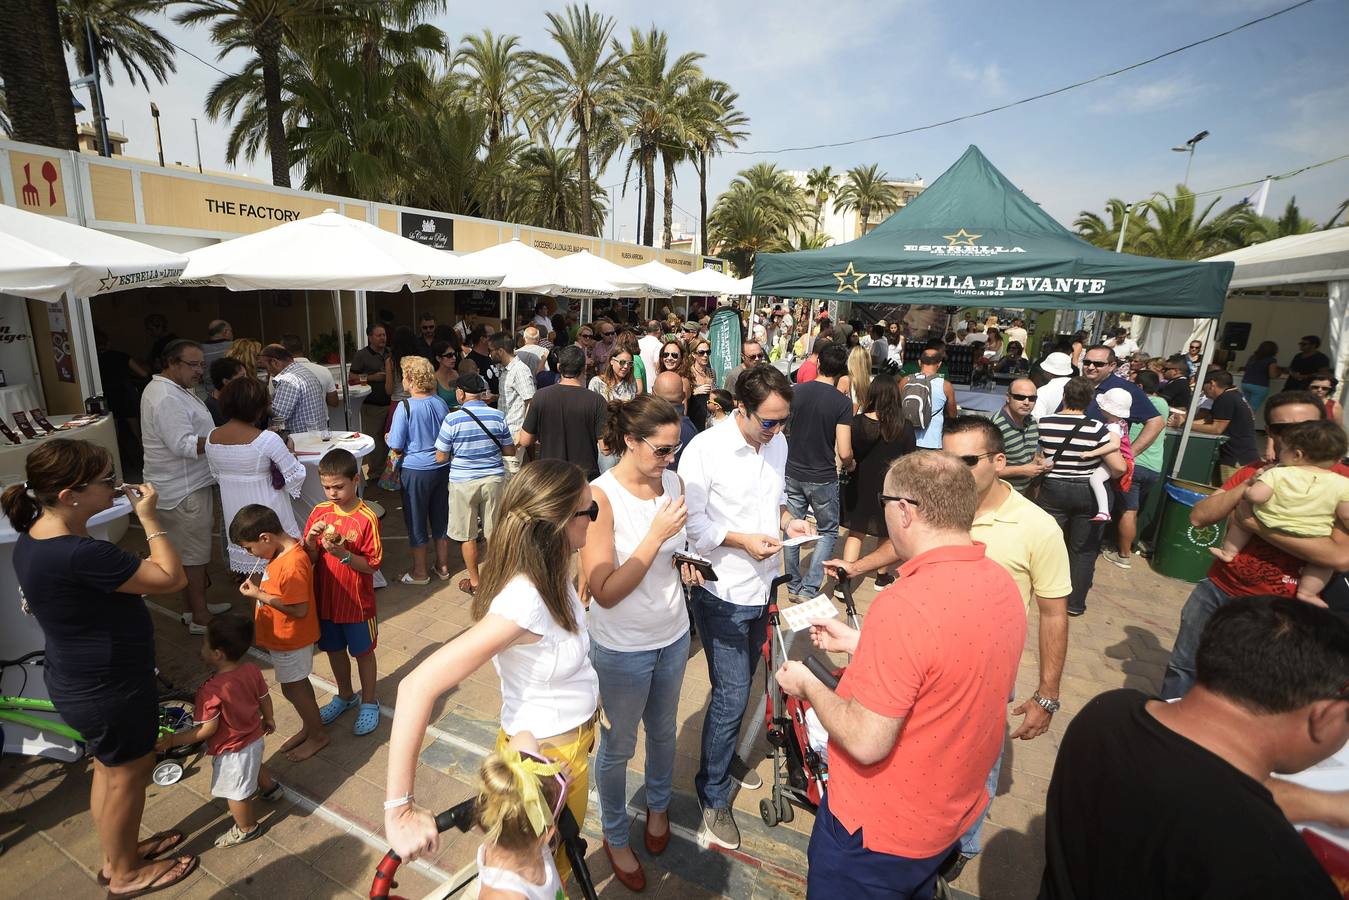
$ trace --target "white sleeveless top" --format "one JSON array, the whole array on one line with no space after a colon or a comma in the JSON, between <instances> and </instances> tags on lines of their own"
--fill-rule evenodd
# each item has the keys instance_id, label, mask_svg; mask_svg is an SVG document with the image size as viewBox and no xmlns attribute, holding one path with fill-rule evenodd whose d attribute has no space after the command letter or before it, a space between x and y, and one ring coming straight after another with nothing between
<instances>
[{"instance_id":1,"label":"white sleeveless top","mask_svg":"<svg viewBox=\"0 0 1349 900\"><path fill-rule=\"evenodd\" d=\"M670 561L672 553L685 550L686 530L682 529L660 547L649 570L634 590L612 607L606 608L595 600L590 604L587 620L591 638L607 649L623 652L649 651L669 646L688 632L688 620L679 573ZM679 475L667 467L662 474L663 495L646 501L636 497L620 484L611 469L591 483L603 491L613 509L615 559L618 566L623 565L648 533L655 516L662 505L681 496Z\"/></svg>"},{"instance_id":2,"label":"white sleeveless top","mask_svg":"<svg viewBox=\"0 0 1349 900\"><path fill-rule=\"evenodd\" d=\"M541 884L531 883L513 871L486 866L484 862L485 856L485 845L480 845L477 852L477 862L478 876L480 883L500 890L521 893L529 900L565 900L561 879L552 855L545 846L541 853L545 867L545 881Z\"/></svg>"}]
</instances>

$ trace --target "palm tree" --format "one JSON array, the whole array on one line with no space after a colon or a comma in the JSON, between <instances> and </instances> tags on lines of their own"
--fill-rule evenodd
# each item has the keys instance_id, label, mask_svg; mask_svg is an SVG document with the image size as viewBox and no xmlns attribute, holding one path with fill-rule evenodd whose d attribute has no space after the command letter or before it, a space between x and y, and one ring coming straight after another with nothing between
<instances>
[{"instance_id":1,"label":"palm tree","mask_svg":"<svg viewBox=\"0 0 1349 900\"><path fill-rule=\"evenodd\" d=\"M837 185L838 177L833 172L829 164L822 167L811 169L807 175L806 182L806 190L814 204L814 229L817 234L821 222L823 205L834 195Z\"/></svg>"},{"instance_id":2,"label":"palm tree","mask_svg":"<svg viewBox=\"0 0 1349 900\"><path fill-rule=\"evenodd\" d=\"M1335 226L1339 218L1349 210L1349 199L1340 203L1332 215L1322 227L1325 231Z\"/></svg>"},{"instance_id":3,"label":"palm tree","mask_svg":"<svg viewBox=\"0 0 1349 900\"><path fill-rule=\"evenodd\" d=\"M1129 209L1128 204L1117 198L1110 198L1106 204L1106 211L1110 220L1108 224L1098 214L1083 210L1073 224L1079 236L1092 245L1100 248L1113 250L1118 244L1120 230L1124 225L1124 218ZM1130 217L1126 239L1136 236L1147 215L1147 207L1141 207Z\"/></svg>"},{"instance_id":4,"label":"palm tree","mask_svg":"<svg viewBox=\"0 0 1349 900\"><path fill-rule=\"evenodd\" d=\"M332 18L324 0L179 0L189 7L176 15L175 21L184 26L209 25L212 40L221 48L216 58L222 59L236 49L256 55L260 70L268 149L271 161L273 183L278 186L290 187L289 149L285 126L285 108L282 97L282 51L295 37L298 30Z\"/></svg>"},{"instance_id":5,"label":"palm tree","mask_svg":"<svg viewBox=\"0 0 1349 900\"><path fill-rule=\"evenodd\" d=\"M1221 211L1210 220L1209 216L1221 198L1215 198L1199 211L1195 195L1185 185L1177 185L1175 197L1156 196L1142 205L1153 220L1141 223L1134 246L1140 254L1169 259L1200 259L1243 246L1242 226L1246 219L1242 204L1235 204Z\"/></svg>"},{"instance_id":6,"label":"palm tree","mask_svg":"<svg viewBox=\"0 0 1349 900\"><path fill-rule=\"evenodd\" d=\"M785 252L793 250L790 235L801 228L810 215L810 207L803 190L794 179L771 163L759 163L740 172L716 202L709 218L709 243L717 252L730 260L742 277L752 272L754 258L758 251Z\"/></svg>"},{"instance_id":7,"label":"palm tree","mask_svg":"<svg viewBox=\"0 0 1349 900\"><path fill-rule=\"evenodd\" d=\"M134 85L138 82L148 89L150 76L163 85L170 73L176 71L173 46L158 30L142 21L141 17L158 12L162 4L145 0L58 0L63 44L72 50L78 73L85 77L93 72L94 60L90 58L86 29L93 39L94 52L99 62L115 60ZM98 124L106 118L99 95L95 95L94 121ZM115 83L110 68L104 68L103 73L109 84Z\"/></svg>"},{"instance_id":8,"label":"palm tree","mask_svg":"<svg viewBox=\"0 0 1349 900\"><path fill-rule=\"evenodd\" d=\"M617 112L621 102L620 81L622 57L610 46L614 25L613 19L591 11L588 4L580 8L571 3L563 14L548 13L548 32L560 52L560 56L532 52L529 57L534 68L537 91L532 98L531 108L541 113L541 118L568 124L576 140L574 159L578 174L580 197L592 197L591 135L598 116ZM586 203L581 208L581 233L595 234L597 225L592 204Z\"/></svg>"},{"instance_id":9,"label":"palm tree","mask_svg":"<svg viewBox=\"0 0 1349 900\"><path fill-rule=\"evenodd\" d=\"M734 106L739 97L726 82L705 78L695 83L689 91L690 111L686 118L687 132L694 166L699 178L700 207L699 250L706 253L709 242L707 183L708 168L711 157L719 155L723 148L734 148L747 133L744 128L750 120Z\"/></svg>"},{"instance_id":10,"label":"palm tree","mask_svg":"<svg viewBox=\"0 0 1349 900\"><path fill-rule=\"evenodd\" d=\"M5 98L10 134L16 140L64 149L77 149L73 100L62 45L56 0L7 0L0 3L0 78L5 84Z\"/></svg>"},{"instance_id":11,"label":"palm tree","mask_svg":"<svg viewBox=\"0 0 1349 900\"><path fill-rule=\"evenodd\" d=\"M454 69L462 71L465 77L458 92L470 109L477 109L486 114L488 123L486 142L489 146L497 144L513 127L525 103L528 81L527 55L519 47L520 37L513 35L495 35L486 28L480 35L464 35L453 60Z\"/></svg>"},{"instance_id":12,"label":"palm tree","mask_svg":"<svg viewBox=\"0 0 1349 900\"><path fill-rule=\"evenodd\" d=\"M1242 236L1246 243L1251 244L1293 235L1309 233L1318 229L1317 223L1301 216L1295 196L1288 201L1283 215L1278 219L1258 215L1251 211L1248 218L1241 226Z\"/></svg>"},{"instance_id":13,"label":"palm tree","mask_svg":"<svg viewBox=\"0 0 1349 900\"><path fill-rule=\"evenodd\" d=\"M888 182L886 173L880 171L877 164L850 168L836 196L834 207L835 211L857 210L859 217L859 236L868 232L871 213L886 214L893 212L899 205L899 191Z\"/></svg>"},{"instance_id":14,"label":"palm tree","mask_svg":"<svg viewBox=\"0 0 1349 900\"><path fill-rule=\"evenodd\" d=\"M803 233L798 236L796 250L813 250L826 248L832 244L833 239L830 235L820 233L816 231L810 234Z\"/></svg>"}]
</instances>

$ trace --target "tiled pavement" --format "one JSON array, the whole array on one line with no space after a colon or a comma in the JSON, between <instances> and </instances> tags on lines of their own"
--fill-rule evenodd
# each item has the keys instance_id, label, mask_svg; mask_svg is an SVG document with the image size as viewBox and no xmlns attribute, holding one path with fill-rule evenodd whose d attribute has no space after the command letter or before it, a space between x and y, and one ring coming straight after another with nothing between
<instances>
[{"instance_id":1,"label":"tiled pavement","mask_svg":"<svg viewBox=\"0 0 1349 900\"><path fill-rule=\"evenodd\" d=\"M223 802L209 800L209 760L194 764L179 784L149 789L144 833L173 826L189 833L188 851L201 854L201 873L160 896L306 898L365 896L379 856L388 720L400 676L470 623L469 599L452 587L457 579L420 588L395 583L380 591L379 698L387 712L377 732L361 739L350 734L350 715L331 727L333 742L312 760L293 765L272 750L282 738L269 739L269 766L287 789L287 798L268 810L264 837L234 850L214 850L212 839L229 824ZM1087 615L1073 620L1063 686L1064 708L1042 738L1009 745L1001 782L984 833L984 852L965 869L954 887L964 894L988 898L1034 897L1042 864L1043 804L1058 742L1074 710L1100 691L1123 686L1157 690L1188 585L1153 574L1141 560L1126 573L1101 559ZM758 817L758 803L770 790L741 791L734 802L744 841L740 853L701 852L690 838L699 818L691 790L709 684L701 651L695 642L685 680L675 777L679 792L672 810L675 838L662 858L643 857L650 896L773 898L804 896L805 850L813 815L798 809L793 822L768 829ZM89 767L6 757L0 761L0 860L10 885L22 885L28 896L73 899L102 896L92 877L99 863L97 840L87 810ZM422 752L416 787L419 802L440 810L468 796L477 757L494 739L500 697L494 672L486 666L442 701ZM167 611L180 608L178 598L151 598L165 614L155 616L161 669L173 682L191 688L204 679L195 638L190 639ZM471 863L478 840L472 835L446 834L436 859L400 871L400 894L419 898ZM386 573L393 582L406 567L407 549L396 495L375 494L385 505ZM589 866L601 895L617 897L627 893L613 878L600 845L592 795ZM1033 614L1018 680L1017 698L1027 697L1037 684L1036 625ZM274 690L279 736L288 735L297 723L288 703ZM629 781L634 812L641 813L641 741ZM761 736L750 759L770 785L771 771ZM228 597L228 574L216 569L212 599ZM315 660L321 703L330 675L325 658ZM869 581L857 597L864 618L873 590ZM142 547L141 536L134 528L124 541L129 548ZM762 669L751 704L762 699Z\"/></svg>"}]
</instances>

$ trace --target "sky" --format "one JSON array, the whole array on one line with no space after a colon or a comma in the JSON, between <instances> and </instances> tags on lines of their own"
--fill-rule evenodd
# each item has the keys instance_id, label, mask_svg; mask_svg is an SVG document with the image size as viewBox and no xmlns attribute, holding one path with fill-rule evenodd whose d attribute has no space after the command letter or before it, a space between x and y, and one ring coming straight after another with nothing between
<instances>
[{"instance_id":1,"label":"sky","mask_svg":"<svg viewBox=\"0 0 1349 900\"><path fill-rule=\"evenodd\" d=\"M777 149L860 138L924 125L1027 97L1137 62L1290 5L1295 0L1141 0L1118 4L934 3L915 0L776 0L770 3L693 0L661 7L634 0L598 0L592 7L615 19L615 34L626 42L632 27L667 31L673 53L702 52L704 72L730 83L751 123L740 153L714 159L709 176L709 203L741 169L765 160L789 170L831 165L836 173L875 162L893 178L923 177L929 184L973 143L1024 192L1067 226L1084 210L1101 212L1108 197L1142 201L1156 191L1170 194L1185 177L1187 155L1170 150L1203 130L1211 134L1196 147L1188 186L1201 192L1280 174L1349 153L1349 57L1342 50L1349 31L1349 0L1318 0L1283 16L1119 76L1033 103L931 130L837 148L775 153ZM192 118L197 116L205 168L226 171L225 148L230 123L207 120L201 102L221 73L181 52L177 72L166 85L135 86L117 69L105 91L111 127L130 136L127 156L155 157L150 100L159 104L166 159L194 163ZM433 20L452 40L483 29L520 35L526 48L551 51L545 12L562 9L561 1L512 0L497 4L457 3ZM1273 184L1265 214L1277 216L1294 194L1304 215L1322 223L1349 194L1349 158ZM162 13L152 21L175 44L230 72L243 65L241 54L219 61L204 29L183 29ZM679 168L674 219L692 229L698 214L698 182L691 165ZM633 189L624 198L611 191L617 214L604 236L634 239L637 213ZM269 162L262 156L237 170L269 181ZM1223 190L1220 206L1239 201L1255 188ZM617 162L599 180L607 186L623 180Z\"/></svg>"}]
</instances>

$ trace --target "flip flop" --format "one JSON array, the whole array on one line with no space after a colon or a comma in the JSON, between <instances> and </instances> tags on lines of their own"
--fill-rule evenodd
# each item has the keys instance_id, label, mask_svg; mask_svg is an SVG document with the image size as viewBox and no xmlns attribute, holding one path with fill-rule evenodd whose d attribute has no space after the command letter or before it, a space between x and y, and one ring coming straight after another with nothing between
<instances>
[{"instance_id":1,"label":"flip flop","mask_svg":"<svg viewBox=\"0 0 1349 900\"><path fill-rule=\"evenodd\" d=\"M320 709L320 717L322 725L330 724L347 711L360 705L359 694L347 700L335 695L331 700Z\"/></svg>"},{"instance_id":2,"label":"flip flop","mask_svg":"<svg viewBox=\"0 0 1349 900\"><path fill-rule=\"evenodd\" d=\"M159 891L173 886L180 883L196 870L199 864L199 858L193 855L178 858L175 865L143 888L126 892L116 892L109 890L106 896L108 900L127 900Z\"/></svg>"},{"instance_id":3,"label":"flip flop","mask_svg":"<svg viewBox=\"0 0 1349 900\"><path fill-rule=\"evenodd\" d=\"M375 731L379 724L380 710L377 703L361 703L356 721L353 728L353 734L357 736L365 736Z\"/></svg>"},{"instance_id":4,"label":"flip flop","mask_svg":"<svg viewBox=\"0 0 1349 900\"><path fill-rule=\"evenodd\" d=\"M430 583L430 578L416 579L412 577L410 573L404 573L399 580L404 584L418 586L423 586Z\"/></svg>"},{"instance_id":5,"label":"flip flop","mask_svg":"<svg viewBox=\"0 0 1349 900\"><path fill-rule=\"evenodd\" d=\"M142 855L144 859L151 860L174 849L185 840L185 835L179 830L169 830L155 833L139 843L157 843L158 847ZM101 887L106 887L111 883L101 870L96 875L97 882Z\"/></svg>"}]
</instances>

